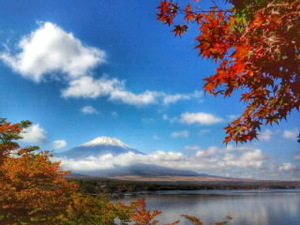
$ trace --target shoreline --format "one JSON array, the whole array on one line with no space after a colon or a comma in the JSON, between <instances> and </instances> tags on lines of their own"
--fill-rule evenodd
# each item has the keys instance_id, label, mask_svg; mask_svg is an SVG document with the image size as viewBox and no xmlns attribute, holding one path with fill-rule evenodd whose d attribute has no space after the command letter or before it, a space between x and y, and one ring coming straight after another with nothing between
<instances>
[{"instance_id":1,"label":"shoreline","mask_svg":"<svg viewBox=\"0 0 300 225\"><path fill-rule=\"evenodd\" d=\"M261 181L257 180L247 181L238 181L234 180L228 181L143 181L125 180L102 178L71 178L74 182L79 184L82 193L92 195L97 195L104 194L116 196L121 195L151 195L159 193L157 192L174 191L224 191L228 190L233 191L251 191L278 190L291 190L300 189L300 181Z\"/></svg>"}]
</instances>

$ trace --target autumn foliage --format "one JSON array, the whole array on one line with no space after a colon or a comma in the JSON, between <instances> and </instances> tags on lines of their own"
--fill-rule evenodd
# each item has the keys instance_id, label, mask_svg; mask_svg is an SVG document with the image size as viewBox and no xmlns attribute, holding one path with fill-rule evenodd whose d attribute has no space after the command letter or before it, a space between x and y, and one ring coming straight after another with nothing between
<instances>
[{"instance_id":1,"label":"autumn foliage","mask_svg":"<svg viewBox=\"0 0 300 225\"><path fill-rule=\"evenodd\" d=\"M188 32L189 26L196 24L200 32L196 39L197 44L195 47L203 58L212 59L219 67L216 74L206 79L205 90L216 96L221 95L228 97L238 90L242 92L241 101L247 105L244 114L225 128L228 135L225 140L225 144L233 141L240 143L250 141L257 137L261 125L279 123L281 119L286 119L293 110L299 110L300 104L300 18L300 0L247 0L243 1L231 0L232 7L225 9L215 5L210 11L205 11L200 8L198 1L185 5L180 5L175 2L166 0L160 3L158 20L170 26L174 26L175 36L181 36ZM175 24L176 19L180 21L179 25Z\"/></svg>"},{"instance_id":2,"label":"autumn foliage","mask_svg":"<svg viewBox=\"0 0 300 225\"><path fill-rule=\"evenodd\" d=\"M56 216L61 213L64 208L71 202L71 196L77 188L75 184L67 181L64 176L69 173L62 171L59 162L51 162L51 157L48 152L37 152L38 147L33 147L21 148L16 141L21 138L20 134L23 129L31 125L31 123L27 121L17 124L11 124L2 119L0 122L0 207L0 214L5 218L2 220L8 224L15 222L23 223L27 222L30 224L36 223L41 224L46 220L45 224L50 224L50 220L54 221Z\"/></svg>"},{"instance_id":3,"label":"autumn foliage","mask_svg":"<svg viewBox=\"0 0 300 225\"><path fill-rule=\"evenodd\" d=\"M154 210L152 211L148 209L147 208L146 200L144 199L139 199L138 201L134 202L131 203L130 208L134 209L133 210L131 217L132 221L136 225L157 225L161 222L155 218L163 213L162 212L158 210ZM176 225L180 224L180 221L176 221L171 223L165 224L163 225Z\"/></svg>"},{"instance_id":4,"label":"autumn foliage","mask_svg":"<svg viewBox=\"0 0 300 225\"><path fill-rule=\"evenodd\" d=\"M124 224L131 221L131 216L133 212L132 207L128 206L118 203L112 203L108 196L85 196L80 193L76 193L73 197L71 204L68 205L64 213L59 216L61 224L70 225L92 225L97 224L102 225L115 225L116 218Z\"/></svg>"}]
</instances>

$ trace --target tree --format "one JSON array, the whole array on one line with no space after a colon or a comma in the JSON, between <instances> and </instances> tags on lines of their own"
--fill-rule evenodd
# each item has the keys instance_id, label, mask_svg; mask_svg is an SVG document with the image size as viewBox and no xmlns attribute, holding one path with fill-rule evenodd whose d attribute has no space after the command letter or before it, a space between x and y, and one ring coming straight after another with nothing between
<instances>
[{"instance_id":1,"label":"tree","mask_svg":"<svg viewBox=\"0 0 300 225\"><path fill-rule=\"evenodd\" d=\"M27 223L30 224L54 224L57 216L63 212L66 207L72 200L72 195L77 189L77 185L66 180L64 176L70 173L62 171L59 162L52 162L50 152L37 152L38 147L31 147L21 148L16 141L22 138L20 134L23 130L31 125L31 122L26 121L16 124L7 123L5 119L1 119L0 122L0 214L2 218L1 224Z\"/></svg>"},{"instance_id":2,"label":"tree","mask_svg":"<svg viewBox=\"0 0 300 225\"><path fill-rule=\"evenodd\" d=\"M60 218L63 224L68 225L115 225L115 219L118 218L123 224L127 224L127 222L130 222L130 216L133 212L132 207L126 206L122 204L118 203L112 203L108 197L109 196L96 196L98 197L90 196L85 196L77 192L73 197L72 203L68 205L65 212L61 214Z\"/></svg>"},{"instance_id":3,"label":"tree","mask_svg":"<svg viewBox=\"0 0 300 225\"><path fill-rule=\"evenodd\" d=\"M133 212L131 216L131 218L135 225L158 225L160 221L155 218L163 213L162 212L158 210L150 211L152 210L147 209L146 199L139 199L138 201L134 202L131 203L130 208L133 208ZM163 224L166 225L176 225L180 224L180 221L176 221L168 224Z\"/></svg>"},{"instance_id":4,"label":"tree","mask_svg":"<svg viewBox=\"0 0 300 225\"><path fill-rule=\"evenodd\" d=\"M200 51L199 55L204 58L211 59L219 66L216 74L206 79L205 90L215 96L222 95L229 98L237 89L242 91L241 101L246 103L247 107L243 115L229 125L225 129L228 136L224 139L226 144L232 141L239 143L250 141L257 137L260 127L264 124L270 124L279 123L282 119L286 119L293 110L299 110L300 106L300 20L300 0L228 0L233 6L228 10L215 5L210 11L204 11L197 7L199 0L194 0L194 3L182 6L175 2L164 0L159 8L158 20L170 26L174 26L175 36L181 36L187 33L190 24L197 24L201 33L195 40L199 43L195 48ZM179 25L174 25L176 19L183 21Z\"/></svg>"}]
</instances>

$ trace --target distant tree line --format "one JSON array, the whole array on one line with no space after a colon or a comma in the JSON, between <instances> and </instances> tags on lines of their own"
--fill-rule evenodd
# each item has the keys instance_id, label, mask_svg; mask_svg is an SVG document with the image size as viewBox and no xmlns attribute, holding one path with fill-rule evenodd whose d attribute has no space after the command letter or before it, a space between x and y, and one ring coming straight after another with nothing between
<instances>
[{"instance_id":1,"label":"distant tree line","mask_svg":"<svg viewBox=\"0 0 300 225\"><path fill-rule=\"evenodd\" d=\"M114 196L130 193L140 195L144 193L148 193L159 191L186 190L233 190L266 189L293 189L300 188L300 181L267 181L269 180L261 181L257 180L245 181L215 181L193 182L149 182L133 181L119 180L104 178L97 178L87 177L85 178L72 178L73 181L79 184L82 193L91 194L110 194Z\"/></svg>"}]
</instances>

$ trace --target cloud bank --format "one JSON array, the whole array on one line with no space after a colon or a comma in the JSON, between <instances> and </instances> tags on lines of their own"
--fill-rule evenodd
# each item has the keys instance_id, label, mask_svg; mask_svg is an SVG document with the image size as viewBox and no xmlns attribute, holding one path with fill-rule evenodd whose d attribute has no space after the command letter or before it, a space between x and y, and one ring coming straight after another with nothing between
<instances>
[{"instance_id":1,"label":"cloud bank","mask_svg":"<svg viewBox=\"0 0 300 225\"><path fill-rule=\"evenodd\" d=\"M249 146L238 147L229 145L225 148L211 147L206 150L202 150L199 146L187 146L185 150L191 150L194 154L189 156L178 152L170 152L158 151L147 155L137 154L131 152L115 156L108 154L98 157L89 157L78 160L63 158L61 159L63 168L70 170L78 171L93 170L110 169L122 166L128 166L138 164L146 164L162 166L177 169L193 170L202 173L207 173L213 175L226 176L240 178L254 178L259 179L263 178L274 179L278 179L284 177L287 179L299 179L299 173L295 173L300 170L297 166L290 163L286 163L280 164L274 161L259 149Z\"/></svg>"}]
</instances>

